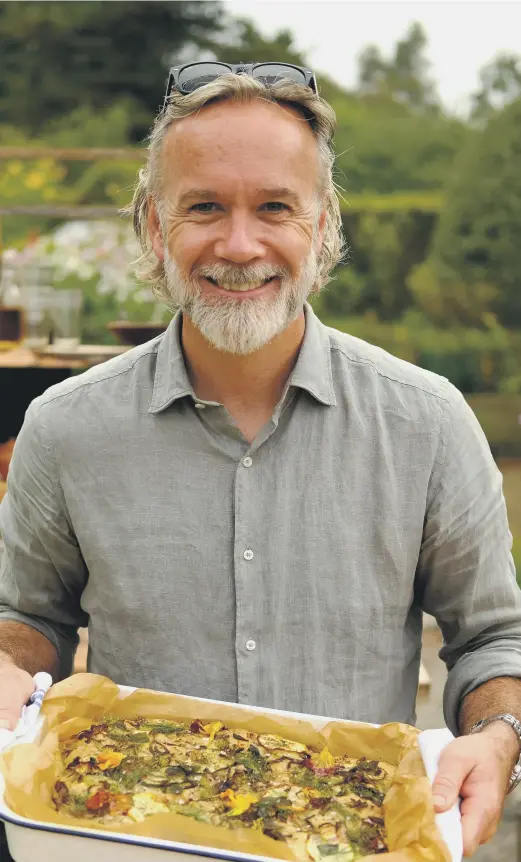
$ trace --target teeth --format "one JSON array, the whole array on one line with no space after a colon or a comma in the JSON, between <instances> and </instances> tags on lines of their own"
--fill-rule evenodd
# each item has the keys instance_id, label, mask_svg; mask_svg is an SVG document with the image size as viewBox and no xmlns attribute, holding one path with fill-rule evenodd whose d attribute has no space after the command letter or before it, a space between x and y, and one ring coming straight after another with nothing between
<instances>
[{"instance_id":1,"label":"teeth","mask_svg":"<svg viewBox=\"0 0 521 862\"><path fill-rule=\"evenodd\" d=\"M260 282L262 283L241 285L233 284L220 284L219 286L226 290L230 291L239 292L244 292L255 289L261 286L265 282Z\"/></svg>"}]
</instances>

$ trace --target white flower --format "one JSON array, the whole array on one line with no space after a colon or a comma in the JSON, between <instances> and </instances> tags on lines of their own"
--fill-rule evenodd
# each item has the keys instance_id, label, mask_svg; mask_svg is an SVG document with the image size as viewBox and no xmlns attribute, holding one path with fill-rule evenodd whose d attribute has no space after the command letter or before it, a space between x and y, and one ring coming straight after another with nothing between
<instances>
[{"instance_id":1,"label":"white flower","mask_svg":"<svg viewBox=\"0 0 521 862\"><path fill-rule=\"evenodd\" d=\"M139 301L151 301L153 296L152 292L139 286L133 271L132 262L138 257L139 248L130 224L116 221L99 221L73 221L62 224L52 234L40 238L21 252L10 249L4 253L4 260L22 263L41 260L52 265L55 272L55 279L60 280L68 276L74 276L83 281L97 277L97 289L100 294L114 294L120 302L132 295Z\"/></svg>"}]
</instances>

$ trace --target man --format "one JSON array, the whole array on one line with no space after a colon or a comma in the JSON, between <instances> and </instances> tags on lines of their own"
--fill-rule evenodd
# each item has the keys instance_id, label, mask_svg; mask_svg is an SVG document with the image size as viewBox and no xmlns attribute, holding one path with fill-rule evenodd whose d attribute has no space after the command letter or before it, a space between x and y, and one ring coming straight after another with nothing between
<instances>
[{"instance_id":1,"label":"man","mask_svg":"<svg viewBox=\"0 0 521 862\"><path fill-rule=\"evenodd\" d=\"M232 69L196 64L172 74L169 96L151 134L149 159L140 176L131 210L142 247L141 271L171 305L181 309L163 336L52 388L32 403L16 445L0 520L6 551L0 586L0 718L10 727L33 688L31 674L46 669L56 678L70 673L78 626L89 625L89 669L123 683L219 699L374 722L413 721L420 655L422 609L436 615L446 639L442 654L449 668L444 704L447 723L458 737L443 756L435 788L438 811L450 807L461 793L465 851L469 855L494 833L519 751L517 719L521 719L521 600L515 581L501 480L480 427L460 394L444 379L401 361L364 342L321 325L305 300L322 287L341 254L340 214L332 177L334 117L307 71L288 67L281 82L274 67ZM479 721L495 717L475 736L468 733Z\"/></svg>"}]
</instances>

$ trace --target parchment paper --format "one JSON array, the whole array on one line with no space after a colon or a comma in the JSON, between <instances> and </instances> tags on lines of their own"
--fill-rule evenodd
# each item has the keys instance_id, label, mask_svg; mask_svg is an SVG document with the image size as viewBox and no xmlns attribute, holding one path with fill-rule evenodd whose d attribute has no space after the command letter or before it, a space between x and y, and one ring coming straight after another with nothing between
<instances>
[{"instance_id":1,"label":"parchment paper","mask_svg":"<svg viewBox=\"0 0 521 862\"><path fill-rule=\"evenodd\" d=\"M367 862L450 862L450 854L435 824L430 785L417 742L419 731L407 725L392 723L375 728L362 724L343 724L331 721L320 733L307 722L285 717L260 716L231 705L221 706L190 698L140 689L123 699L119 699L119 687L107 678L92 674L77 674L53 686L47 695L42 706L43 726L34 743L17 745L0 756L0 767L5 779L5 802L15 813L32 819L80 828L84 827L175 841L289 860L296 859L288 846L248 827L231 830L196 821L173 812L153 815L140 824L103 826L87 818L77 818L56 810L51 798L52 788L63 770L59 741L76 733L109 714L122 718L146 717L167 719L221 721L231 728L244 728L257 733L272 733L304 744L320 752L326 744L332 754L382 760L397 768L384 802L384 813L390 852L366 857Z\"/></svg>"}]
</instances>

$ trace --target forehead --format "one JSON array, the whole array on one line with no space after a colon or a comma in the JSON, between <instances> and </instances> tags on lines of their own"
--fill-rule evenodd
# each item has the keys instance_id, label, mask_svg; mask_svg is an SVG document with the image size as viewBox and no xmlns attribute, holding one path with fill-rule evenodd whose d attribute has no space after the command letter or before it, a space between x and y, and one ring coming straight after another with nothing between
<instances>
[{"instance_id":1,"label":"forehead","mask_svg":"<svg viewBox=\"0 0 521 862\"><path fill-rule=\"evenodd\" d=\"M247 190L260 185L267 187L292 186L303 195L315 192L319 174L319 163L317 143L306 121L296 109L260 100L255 100L249 103L221 102L207 106L198 113L173 123L166 135L162 153L162 164L166 190L178 196L191 186L214 188L222 188L224 192L240 189Z\"/></svg>"}]
</instances>

